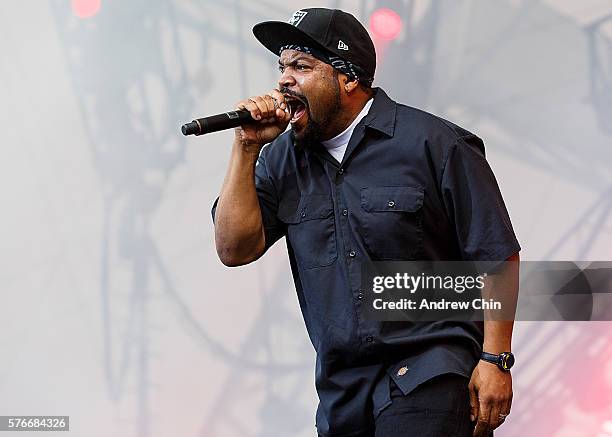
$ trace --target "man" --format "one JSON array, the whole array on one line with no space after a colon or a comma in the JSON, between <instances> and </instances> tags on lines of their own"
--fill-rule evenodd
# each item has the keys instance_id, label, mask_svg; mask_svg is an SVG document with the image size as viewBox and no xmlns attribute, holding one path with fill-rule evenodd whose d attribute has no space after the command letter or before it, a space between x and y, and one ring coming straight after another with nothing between
<instances>
[{"instance_id":1,"label":"man","mask_svg":"<svg viewBox=\"0 0 612 437\"><path fill-rule=\"evenodd\" d=\"M519 248L496 181L485 159L483 141L463 128L419 110L395 103L381 89L371 88L376 65L375 48L365 28L350 13L313 7L296 12L289 22L262 22L253 28L256 38L279 57L279 89L241 101L236 107L248 109L257 122L237 128L226 178L212 212L218 256L225 265L238 266L257 260L279 237L286 236L291 267L305 324L316 351L316 387L320 399L315 421L320 437L460 436L487 435L509 415L512 393L510 372L512 322L488 321L483 326L473 322L436 322L430 323L378 322L362 318L361 262L372 260L517 260ZM494 285L509 293L517 293L517 263L507 263ZM489 361L505 360L500 367L481 358L483 347Z\"/></svg>"}]
</instances>

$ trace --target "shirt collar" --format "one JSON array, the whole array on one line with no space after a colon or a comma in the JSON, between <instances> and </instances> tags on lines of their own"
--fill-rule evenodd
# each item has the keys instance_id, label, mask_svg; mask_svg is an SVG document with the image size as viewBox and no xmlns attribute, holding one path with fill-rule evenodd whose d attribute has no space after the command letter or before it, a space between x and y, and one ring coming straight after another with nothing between
<instances>
[{"instance_id":1,"label":"shirt collar","mask_svg":"<svg viewBox=\"0 0 612 437\"><path fill-rule=\"evenodd\" d=\"M366 116L372 105L373 99L371 98L364 106L360 113L356 117L350 125L342 132L335 137L329 140L323 141L320 143L327 149L331 149L347 145L354 129L357 124Z\"/></svg>"},{"instance_id":2,"label":"shirt collar","mask_svg":"<svg viewBox=\"0 0 612 437\"><path fill-rule=\"evenodd\" d=\"M393 137L394 133L396 118L396 103L391 99L388 96L383 89L377 87L374 88L375 94L371 109L368 114L364 117L363 122L366 127L375 129L385 134L390 137Z\"/></svg>"},{"instance_id":3,"label":"shirt collar","mask_svg":"<svg viewBox=\"0 0 612 437\"><path fill-rule=\"evenodd\" d=\"M396 118L396 102L389 98L382 88L374 87L374 99L368 113L358 124L381 132L389 137L393 137L394 133ZM308 157L311 152L320 153L326 150L324 146L320 143L312 148L306 148L305 152ZM345 156L349 154L347 149ZM333 160L330 154L329 160ZM290 134L287 138L292 138Z\"/></svg>"}]
</instances>

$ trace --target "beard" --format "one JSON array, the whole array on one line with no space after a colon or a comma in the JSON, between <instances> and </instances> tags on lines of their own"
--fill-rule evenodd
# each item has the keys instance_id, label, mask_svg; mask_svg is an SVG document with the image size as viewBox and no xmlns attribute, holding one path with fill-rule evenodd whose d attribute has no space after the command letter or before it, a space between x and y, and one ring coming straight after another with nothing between
<instances>
[{"instance_id":1,"label":"beard","mask_svg":"<svg viewBox=\"0 0 612 437\"><path fill-rule=\"evenodd\" d=\"M294 144L298 147L313 147L320 143L323 134L322 129L322 123L318 123L317 121L313 120L309 109L307 109L308 113L308 122L303 132L298 135L293 128L291 128Z\"/></svg>"},{"instance_id":2,"label":"beard","mask_svg":"<svg viewBox=\"0 0 612 437\"><path fill-rule=\"evenodd\" d=\"M303 131L298 135L291 126L291 136L296 146L301 147L307 147L311 148L317 146L323 140L330 139L324 137L326 133L323 129L330 126L337 115L341 110L341 105L339 83L337 71L334 71L334 78L331 80L334 94L334 99L324 110L324 114L319 121L313 117L308 100L306 96L290 92L287 89L287 94L291 94L303 100L306 104L305 110L307 111L308 121ZM280 89L281 93L283 93L283 88Z\"/></svg>"}]
</instances>

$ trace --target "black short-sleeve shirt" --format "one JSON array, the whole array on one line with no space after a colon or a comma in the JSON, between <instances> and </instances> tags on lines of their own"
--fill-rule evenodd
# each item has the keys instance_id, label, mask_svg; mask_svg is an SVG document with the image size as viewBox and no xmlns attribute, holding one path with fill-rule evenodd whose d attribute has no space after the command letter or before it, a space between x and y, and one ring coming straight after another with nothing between
<instances>
[{"instance_id":1,"label":"black short-sleeve shirt","mask_svg":"<svg viewBox=\"0 0 612 437\"><path fill-rule=\"evenodd\" d=\"M370 111L355 127L342 162L338 162L321 146L305 148L294 146L290 130L263 148L256 165L256 186L266 235L266 249L285 235L294 280L307 330L317 354L315 382L320 401L315 421L320 435L328 437L359 437L369 435L375 417L389 402L389 377L407 394L422 382L443 373L457 373L468 377L479 358L483 338L482 325L475 322L444 322L422 323L368 321L359 315L364 296L360 288L361 262L371 260L461 260L492 261L505 260L520 250L495 178L486 160L483 140L459 126L423 111L396 103L377 87ZM402 367L409 367L409 372L397 372Z\"/></svg>"}]
</instances>

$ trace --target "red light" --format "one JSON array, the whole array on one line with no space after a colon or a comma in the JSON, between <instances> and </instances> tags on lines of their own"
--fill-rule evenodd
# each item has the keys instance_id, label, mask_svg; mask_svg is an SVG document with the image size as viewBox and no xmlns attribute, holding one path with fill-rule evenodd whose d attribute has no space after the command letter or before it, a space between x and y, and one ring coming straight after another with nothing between
<instances>
[{"instance_id":1,"label":"red light","mask_svg":"<svg viewBox=\"0 0 612 437\"><path fill-rule=\"evenodd\" d=\"M100 9L101 5L101 0L72 0L71 4L74 14L80 18L87 18L92 17L98 13Z\"/></svg>"},{"instance_id":2,"label":"red light","mask_svg":"<svg viewBox=\"0 0 612 437\"><path fill-rule=\"evenodd\" d=\"M369 25L374 37L390 41L396 39L400 33L403 25L401 17L393 10L385 8L375 10L370 17Z\"/></svg>"}]
</instances>

